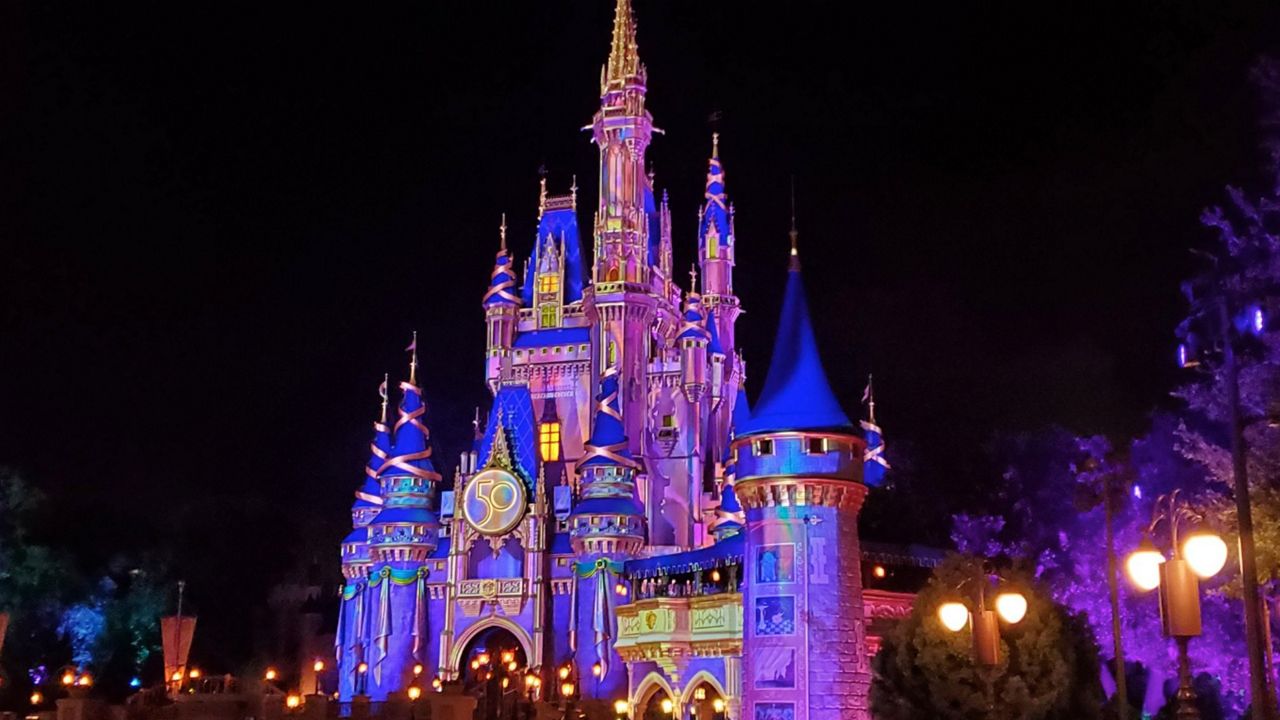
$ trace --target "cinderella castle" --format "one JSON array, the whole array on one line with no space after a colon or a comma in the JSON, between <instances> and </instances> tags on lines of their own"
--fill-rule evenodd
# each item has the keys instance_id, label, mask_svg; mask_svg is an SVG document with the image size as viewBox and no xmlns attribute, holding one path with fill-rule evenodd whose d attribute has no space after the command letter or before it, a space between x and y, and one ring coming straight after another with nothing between
<instances>
[{"instance_id":1,"label":"cinderella castle","mask_svg":"<svg viewBox=\"0 0 1280 720\"><path fill-rule=\"evenodd\" d=\"M859 541L858 516L869 486L879 482L886 467L878 429L868 417L860 434L835 399L822 368L808 311L794 226L788 258L777 267L784 300L771 362L754 407L748 407L746 366L734 339L742 304L733 287L737 233L717 142L713 138L697 239L697 261L686 288L676 281L669 200L655 189L644 158L655 128L645 105L647 72L639 57L631 0L617 0L610 52L601 74L600 107L591 125L600 154L599 199L586 227L592 253L584 251L577 188L555 195L542 180L537 235L522 266L507 245L505 224L482 306L487 332L484 379L493 396L486 420L475 419L476 441L447 479L432 452L427 409L414 355L393 426L388 424L386 387L365 473L352 508L353 530L340 547L344 587L335 647L340 697L381 701L410 691L498 681L533 699L605 704L632 717L823 720L868 718L869 661L886 626L909 613L912 594L894 590L893 579L927 573L928 559Z\"/></svg>"}]
</instances>

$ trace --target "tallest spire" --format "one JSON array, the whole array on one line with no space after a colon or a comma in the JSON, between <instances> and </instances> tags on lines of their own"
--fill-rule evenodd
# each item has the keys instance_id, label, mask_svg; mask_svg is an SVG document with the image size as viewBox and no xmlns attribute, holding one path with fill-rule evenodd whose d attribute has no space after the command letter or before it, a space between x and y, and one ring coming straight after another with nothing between
<instances>
[{"instance_id":1,"label":"tallest spire","mask_svg":"<svg viewBox=\"0 0 1280 720\"><path fill-rule=\"evenodd\" d=\"M617 0L616 5L611 48L606 71L606 86L625 82L640 75L642 71L638 53L638 46L636 40L636 25L631 6L631 0Z\"/></svg>"}]
</instances>

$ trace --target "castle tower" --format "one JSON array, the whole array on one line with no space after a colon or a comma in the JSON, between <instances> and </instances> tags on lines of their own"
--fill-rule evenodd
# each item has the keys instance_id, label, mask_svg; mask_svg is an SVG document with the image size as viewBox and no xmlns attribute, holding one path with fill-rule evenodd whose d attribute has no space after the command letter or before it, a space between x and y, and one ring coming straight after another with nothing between
<instances>
[{"instance_id":1,"label":"castle tower","mask_svg":"<svg viewBox=\"0 0 1280 720\"><path fill-rule=\"evenodd\" d=\"M735 263L736 241L734 231L733 210L727 196L724 171L720 160L718 147L719 133L713 133L713 145L704 191L704 204L699 212L698 262L702 272L702 287L703 303L708 313L716 315L718 332L724 347L731 355L735 346L735 324L740 311L739 301L733 290L733 270Z\"/></svg>"},{"instance_id":2,"label":"castle tower","mask_svg":"<svg viewBox=\"0 0 1280 720\"><path fill-rule=\"evenodd\" d=\"M868 693L871 678L866 646L857 518L867 490L862 481L864 443L853 434L853 425L837 403L823 371L809 317L793 230L792 255L776 343L765 386L750 419L738 427L733 449L737 460L735 490L746 514L744 638L743 679L744 717L791 717L797 720L869 720Z\"/></svg>"},{"instance_id":3,"label":"castle tower","mask_svg":"<svg viewBox=\"0 0 1280 720\"><path fill-rule=\"evenodd\" d=\"M597 697L610 698L627 687L627 675L612 645L618 636L614 592L624 561L636 555L645 543L645 523L643 511L636 497L635 475L640 466L629 451L619 406L617 373L611 367L602 379L592 433L579 469L581 473L581 493L570 517L570 539L577 558L574 569L576 582L570 647L582 677L592 677L594 666L599 665Z\"/></svg>"},{"instance_id":4,"label":"castle tower","mask_svg":"<svg viewBox=\"0 0 1280 720\"><path fill-rule=\"evenodd\" d=\"M647 374L650 356L650 333L658 300L650 291L650 270L657 260L661 224L657 207L652 208L653 192L645 164L645 152L653 133L652 118L645 109L646 71L639 59L635 24L630 0L617 0L610 54L601 74L601 107L592 120L593 139L600 151L599 202L594 224L595 246L592 284L585 302L587 315L593 326L595 356L592 368L595 378L606 368L617 368L621 391L619 401L632 452L641 455L645 415L643 404L648 390Z\"/></svg>"},{"instance_id":5,"label":"castle tower","mask_svg":"<svg viewBox=\"0 0 1280 720\"><path fill-rule=\"evenodd\" d=\"M431 460L430 433L423 419L426 412L416 380L416 339L410 380L399 384L403 394L395 429L394 446L379 474L385 505L370 524L369 544L372 567L369 584L371 610L369 619L371 644L366 692L375 700L384 700L389 693L401 691L411 683L413 665L425 662L429 638L425 594L428 571L426 561L438 541L439 523L434 508L437 486L441 479Z\"/></svg>"},{"instance_id":6,"label":"castle tower","mask_svg":"<svg viewBox=\"0 0 1280 720\"><path fill-rule=\"evenodd\" d=\"M516 328L520 299L515 293L516 279L514 273L513 259L507 253L505 213L500 228L500 246L491 275L491 279L482 301L485 313L487 327L486 380L491 392L495 392L502 377L510 372L511 348Z\"/></svg>"},{"instance_id":7,"label":"castle tower","mask_svg":"<svg viewBox=\"0 0 1280 720\"><path fill-rule=\"evenodd\" d=\"M353 530L343 541L341 549L342 571L345 580L339 612L339 627L335 635L335 656L338 664L339 690L345 697L355 694L355 668L366 656L368 648L368 601L367 586L371 563L368 541L370 523L381 510L384 503L378 481L378 473L392 450L390 431L386 424L387 402L387 382L385 378L379 390L382 400L381 417L374 425L374 435L370 445L370 457L365 467L365 475L360 488L356 491L352 511Z\"/></svg>"}]
</instances>

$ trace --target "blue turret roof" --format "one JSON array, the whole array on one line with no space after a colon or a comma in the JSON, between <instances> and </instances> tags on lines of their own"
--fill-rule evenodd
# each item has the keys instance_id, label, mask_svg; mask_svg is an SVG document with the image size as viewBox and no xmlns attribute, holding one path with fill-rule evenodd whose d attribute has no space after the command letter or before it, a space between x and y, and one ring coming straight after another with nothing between
<instances>
[{"instance_id":1,"label":"blue turret roof","mask_svg":"<svg viewBox=\"0 0 1280 720\"><path fill-rule=\"evenodd\" d=\"M699 230L699 248L706 248L708 234L714 235L720 246L727 246L729 242L730 228L727 195L725 187L725 177L718 153L718 133L713 138L713 152L710 159L704 194L705 200Z\"/></svg>"},{"instance_id":2,"label":"blue turret roof","mask_svg":"<svg viewBox=\"0 0 1280 720\"><path fill-rule=\"evenodd\" d=\"M677 336L678 341L688 339L705 341L709 340L709 334L704 325L704 318L701 308L701 300L699 294L695 292L690 292L686 302L686 307L683 317L684 321L681 332Z\"/></svg>"},{"instance_id":3,"label":"blue turret roof","mask_svg":"<svg viewBox=\"0 0 1280 720\"><path fill-rule=\"evenodd\" d=\"M707 314L706 326L709 334L709 339L708 348L709 352L724 355L725 353L720 339L716 321L715 320L714 311Z\"/></svg>"},{"instance_id":4,"label":"blue turret roof","mask_svg":"<svg viewBox=\"0 0 1280 720\"><path fill-rule=\"evenodd\" d=\"M411 475L439 480L439 476L430 458L430 433L423 419L426 413L426 408L421 399L421 388L407 381L400 384L403 395L395 428L395 437L391 455L380 474L384 476Z\"/></svg>"},{"instance_id":5,"label":"blue turret roof","mask_svg":"<svg viewBox=\"0 0 1280 720\"><path fill-rule=\"evenodd\" d=\"M586 269L583 263L576 213L572 203L559 202L544 210L539 223L532 261L522 285L522 301L526 307L532 306L535 269L540 265L548 235L558 247L563 236L564 252L564 290L563 299L566 304L582 300L586 277Z\"/></svg>"},{"instance_id":6,"label":"blue turret roof","mask_svg":"<svg viewBox=\"0 0 1280 720\"><path fill-rule=\"evenodd\" d=\"M654 192L650 182L645 182L643 193L644 207L648 229L648 255L647 260L650 266L658 265L661 245L661 217L657 206Z\"/></svg>"},{"instance_id":7,"label":"blue turret roof","mask_svg":"<svg viewBox=\"0 0 1280 720\"><path fill-rule=\"evenodd\" d=\"M506 247L504 238L503 244L496 256L494 269L491 274L491 280L482 302L485 308L500 306L516 306L520 305L520 299L515 294L515 287L516 281L513 264Z\"/></svg>"},{"instance_id":8,"label":"blue turret roof","mask_svg":"<svg viewBox=\"0 0 1280 720\"><path fill-rule=\"evenodd\" d=\"M734 429L735 436L742 433L743 428L747 427L750 421L751 413L749 402L744 384L739 386L732 411L731 423Z\"/></svg>"},{"instance_id":9,"label":"blue turret roof","mask_svg":"<svg viewBox=\"0 0 1280 720\"><path fill-rule=\"evenodd\" d=\"M744 515L743 510L736 497L736 492L732 482L727 482L722 486L720 504L716 511L716 518L712 530L713 535L717 538L717 542L722 542L742 530Z\"/></svg>"},{"instance_id":10,"label":"blue turret roof","mask_svg":"<svg viewBox=\"0 0 1280 720\"><path fill-rule=\"evenodd\" d=\"M810 318L798 260L793 250L778 331L765 385L750 419L736 428L739 436L794 430L832 430L851 431L853 426L834 396L822 366Z\"/></svg>"},{"instance_id":11,"label":"blue turret roof","mask_svg":"<svg viewBox=\"0 0 1280 720\"><path fill-rule=\"evenodd\" d=\"M374 429L375 433L370 445L371 454L365 470L365 478L360 488L356 493L354 508L367 507L375 507L381 505L381 489L376 475L392 452L392 444L389 429L383 422L374 422Z\"/></svg>"},{"instance_id":12,"label":"blue turret roof","mask_svg":"<svg viewBox=\"0 0 1280 720\"><path fill-rule=\"evenodd\" d=\"M616 465L635 467L636 463L628 447L628 441L622 421L619 398L619 383L615 369L610 369L602 379L590 439L586 442L584 460L578 464L579 468L601 465Z\"/></svg>"}]
</instances>

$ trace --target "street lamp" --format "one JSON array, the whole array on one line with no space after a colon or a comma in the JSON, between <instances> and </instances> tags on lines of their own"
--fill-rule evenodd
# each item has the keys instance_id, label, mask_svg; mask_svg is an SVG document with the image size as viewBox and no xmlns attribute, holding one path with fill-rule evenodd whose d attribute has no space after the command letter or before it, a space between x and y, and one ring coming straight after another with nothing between
<instances>
[{"instance_id":1,"label":"street lamp","mask_svg":"<svg viewBox=\"0 0 1280 720\"><path fill-rule=\"evenodd\" d=\"M1160 614L1165 635L1174 637L1178 647L1179 687L1175 697L1178 703L1177 716L1180 720L1195 720L1200 717L1191 680L1188 647L1190 638L1199 636L1202 632L1199 592L1199 580L1212 578L1224 567L1227 557L1226 544L1220 537L1202 528L1188 536L1183 544L1179 546L1179 526L1181 521L1203 522L1203 518L1184 501L1179 502L1179 490L1157 499L1152 520L1138 549L1131 555L1126 564L1131 580L1143 592L1159 588ZM1150 537L1161 521L1169 525L1171 556L1168 560L1157 548Z\"/></svg>"},{"instance_id":2,"label":"street lamp","mask_svg":"<svg viewBox=\"0 0 1280 720\"><path fill-rule=\"evenodd\" d=\"M985 572L978 578L977 609L971 613L965 604L955 601L943 603L938 609L939 621L951 632L960 632L966 625L971 623L974 643L973 656L976 663L983 666L992 667L999 663L999 618L1012 625L1019 623L1027 613L1027 599L1019 592L1007 590L998 594L995 601L995 610L988 609L986 597L990 581ZM972 578L961 583L961 587L970 582Z\"/></svg>"}]
</instances>

